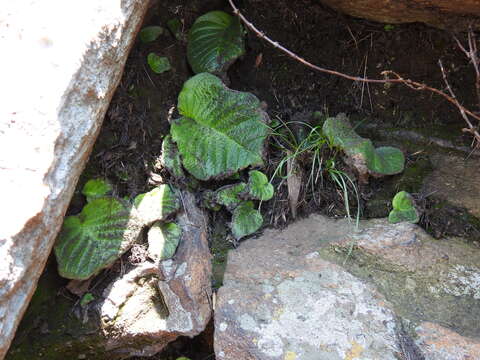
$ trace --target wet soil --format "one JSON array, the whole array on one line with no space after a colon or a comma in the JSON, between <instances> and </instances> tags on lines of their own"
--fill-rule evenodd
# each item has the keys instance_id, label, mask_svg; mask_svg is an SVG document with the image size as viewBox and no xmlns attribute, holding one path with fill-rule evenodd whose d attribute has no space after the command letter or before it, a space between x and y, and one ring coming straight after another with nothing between
<instances>
[{"instance_id":1,"label":"wet soil","mask_svg":"<svg viewBox=\"0 0 480 360\"><path fill-rule=\"evenodd\" d=\"M178 93L186 80L193 75L186 61L186 33L195 19L209 10L230 10L227 1L155 0L143 24L165 26L165 31L156 41L146 44L138 42L129 56L122 80L112 101L90 160L79 182L78 190L91 177L105 177L114 184L118 195L132 197L151 188L157 184L171 181L170 175L160 166L161 143L169 128L169 118L174 117ZM452 87L463 104L474 111L480 110L475 98L473 69L458 48L450 33L420 24L394 25L381 24L341 15L313 0L242 0L237 2L245 16L268 36L312 63L351 75L381 78L383 70L392 70L404 76L440 89L445 87L437 61L443 62ZM370 84L360 83L317 72L278 51L248 30L246 55L232 66L228 73L231 88L251 92L267 104L267 111L271 119L278 124L301 120L313 126L320 124L322 118L342 112L363 123L407 129L449 128L448 136L468 148L472 140L461 130L465 125L457 109L441 98L424 91L416 91L401 85ZM315 173L315 181L305 186L312 171L310 157L299 159L304 179L296 216L303 217L313 212L342 217L346 215L344 194L327 174L321 170ZM362 216L385 216L389 206L386 202L403 175L371 181L366 186L355 183L355 174L343 163L339 155L327 149L320 154L324 163L335 156L336 168L352 178L358 189ZM196 339L179 339L153 359L174 359L178 356L187 356L194 360L214 359L211 328ZM266 226L282 227L294 220L288 202L288 192L285 180L277 176L273 181L276 186L275 198L261 206ZM458 233L446 219L454 216L447 209L444 216L435 216L436 202L427 199L423 204L428 216L424 218L424 226L438 237L444 234L467 235L465 225L458 225ZM233 245L225 239L225 227L212 229L213 248L217 249L214 260L220 265L226 261L225 252ZM266 171L271 177L286 154L273 138L269 147ZM146 58L151 51L169 59L173 69L161 74L155 74L148 67ZM425 156L407 152L407 169L419 167L424 171ZM166 29L166 22L176 17L181 23L181 33L176 36ZM83 199L77 190L68 214L78 213L83 205ZM356 213L357 199L351 187L348 198L352 214ZM381 210L368 206L369 200L377 198L383 203ZM469 218L464 210L455 208L455 218ZM216 215L215 221L227 221L225 216ZM412 192L420 192L419 186L412 185ZM383 199L381 193L386 189L391 189ZM419 174L411 170L414 178ZM219 277L215 286L222 282Z\"/></svg>"}]
</instances>

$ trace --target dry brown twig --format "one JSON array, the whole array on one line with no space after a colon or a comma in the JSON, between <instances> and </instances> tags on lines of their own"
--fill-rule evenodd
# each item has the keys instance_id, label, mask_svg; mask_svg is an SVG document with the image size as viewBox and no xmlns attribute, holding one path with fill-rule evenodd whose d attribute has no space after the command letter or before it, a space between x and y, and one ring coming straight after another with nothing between
<instances>
[{"instance_id":1,"label":"dry brown twig","mask_svg":"<svg viewBox=\"0 0 480 360\"><path fill-rule=\"evenodd\" d=\"M480 146L480 134L477 128L471 122L468 117L469 116L480 122L480 115L474 113L460 104L447 81L446 82L447 89L450 94L436 88L431 87L423 83L404 78L396 72L390 70L381 72L385 79L372 79L353 76L333 70L324 68L313 64L268 37L247 19L234 4L233 0L229 0L233 13L237 15L243 23L259 37L297 61L317 71L337 76L354 81L368 83L397 83L402 84L416 91L430 91L442 97L457 107L464 120L466 120L468 128L463 130L472 134L476 143L476 147ZM478 54L476 46L476 42L473 31L469 31L469 50L465 49L459 40L455 38L461 50L467 55L474 65L477 76L476 86L480 104L480 78ZM446 76L441 65L442 74L446 81ZM392 75L394 78L387 77Z\"/></svg>"}]
</instances>

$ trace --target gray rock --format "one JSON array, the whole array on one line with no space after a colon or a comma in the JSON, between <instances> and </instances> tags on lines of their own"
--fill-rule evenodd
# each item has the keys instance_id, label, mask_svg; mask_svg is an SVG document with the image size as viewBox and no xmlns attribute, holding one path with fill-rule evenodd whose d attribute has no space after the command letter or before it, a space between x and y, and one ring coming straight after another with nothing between
<instances>
[{"instance_id":1,"label":"gray rock","mask_svg":"<svg viewBox=\"0 0 480 360\"><path fill-rule=\"evenodd\" d=\"M147 1L134 0L97 2L31 1L20 0L5 3L0 14L1 31L0 46L4 51L0 73L2 81L0 113L0 194L2 201L0 208L0 259L0 359L4 357L22 315L27 306L51 249L79 176L87 160L114 91L120 79L127 56L148 5Z\"/></svg>"},{"instance_id":2,"label":"gray rock","mask_svg":"<svg viewBox=\"0 0 480 360\"><path fill-rule=\"evenodd\" d=\"M230 252L223 285L219 290L215 318L215 351L218 359L392 359L433 360L480 359L480 261L480 251L462 239L454 238L435 240L416 225L406 223L390 224L384 219L361 221L357 230L345 220L335 220L316 215L291 225L283 231L266 231L262 237L246 241L236 250Z\"/></svg>"},{"instance_id":3,"label":"gray rock","mask_svg":"<svg viewBox=\"0 0 480 360\"><path fill-rule=\"evenodd\" d=\"M309 359L395 359L398 352L395 318L388 303L373 287L351 275L339 266L322 259L318 251L322 244L345 237L352 229L352 225L345 221L330 220L319 216L313 216L290 226L286 231L268 231L261 238L246 241L237 250L230 252L223 287L219 290L215 315L215 352L218 359Z\"/></svg>"}]
</instances>

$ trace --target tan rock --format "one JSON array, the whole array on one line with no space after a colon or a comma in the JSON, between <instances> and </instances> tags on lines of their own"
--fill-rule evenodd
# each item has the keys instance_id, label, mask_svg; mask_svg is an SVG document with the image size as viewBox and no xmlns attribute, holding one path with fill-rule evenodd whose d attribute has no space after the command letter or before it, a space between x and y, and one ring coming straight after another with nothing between
<instances>
[{"instance_id":1,"label":"tan rock","mask_svg":"<svg viewBox=\"0 0 480 360\"><path fill-rule=\"evenodd\" d=\"M398 23L421 22L437 27L453 29L467 29L469 24L473 24L476 28L480 27L480 5L478 0L320 0L325 4L337 10L353 16L385 23Z\"/></svg>"},{"instance_id":2,"label":"tan rock","mask_svg":"<svg viewBox=\"0 0 480 360\"><path fill-rule=\"evenodd\" d=\"M22 315L27 306L55 239L78 178L87 160L112 96L120 79L127 56L148 5L148 1L133 0L119 1L109 0L100 2L91 0L78 2L25 0L5 2L0 13L0 44L2 55L0 99L0 196L2 200L0 207L0 349L0 360L4 357Z\"/></svg>"}]
</instances>

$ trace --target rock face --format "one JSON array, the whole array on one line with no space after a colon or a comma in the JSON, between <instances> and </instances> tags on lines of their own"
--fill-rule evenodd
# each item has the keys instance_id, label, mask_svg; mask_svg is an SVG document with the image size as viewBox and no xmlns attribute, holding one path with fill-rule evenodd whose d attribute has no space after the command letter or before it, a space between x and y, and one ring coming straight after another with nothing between
<instances>
[{"instance_id":1,"label":"rock face","mask_svg":"<svg viewBox=\"0 0 480 360\"><path fill-rule=\"evenodd\" d=\"M6 3L0 16L0 46L5 52L0 73L2 80L0 115L0 195L3 201L0 207L0 259L0 360L4 356L23 313L27 306L50 251L79 176L88 157L115 89L120 79L127 56L148 5L147 1L132 0L120 1L86 1L74 3L61 1L21 1Z\"/></svg>"},{"instance_id":2,"label":"rock face","mask_svg":"<svg viewBox=\"0 0 480 360\"><path fill-rule=\"evenodd\" d=\"M246 241L236 250L230 252L223 287L219 290L215 315L215 352L218 359L318 359L320 354L322 359L475 359L480 358L479 338L480 296L478 292L480 275L480 252L460 239L434 240L416 225L403 223L392 225L382 219L361 222L357 231L349 222L330 219L315 215L292 225L283 231L267 231L262 237Z\"/></svg>"},{"instance_id":3,"label":"rock face","mask_svg":"<svg viewBox=\"0 0 480 360\"><path fill-rule=\"evenodd\" d=\"M177 218L178 223L182 230L182 236L174 258L157 263L146 260L134 267L128 266L126 271L114 276L110 273L108 281L102 282L101 275L94 280L103 291L93 291L95 300L85 306L78 305L78 301L66 301L66 296L58 296L58 289L49 290L50 298L47 298L45 286L50 287L55 283L56 269L44 275L30 307L22 324L7 356L8 360L34 359L41 353L45 359L56 360L82 357L86 359L121 359L133 356L151 356L162 350L167 344L180 336L193 337L203 331L211 318L211 266L206 227L207 221L203 213L196 207L193 195L184 192L182 199L188 211L180 213Z\"/></svg>"},{"instance_id":4,"label":"rock face","mask_svg":"<svg viewBox=\"0 0 480 360\"><path fill-rule=\"evenodd\" d=\"M452 29L456 30L467 29L470 24L477 28L480 27L480 7L477 0L368 0L320 0L325 4L337 10L353 16L385 23L398 23L421 22L438 27Z\"/></svg>"}]
</instances>

